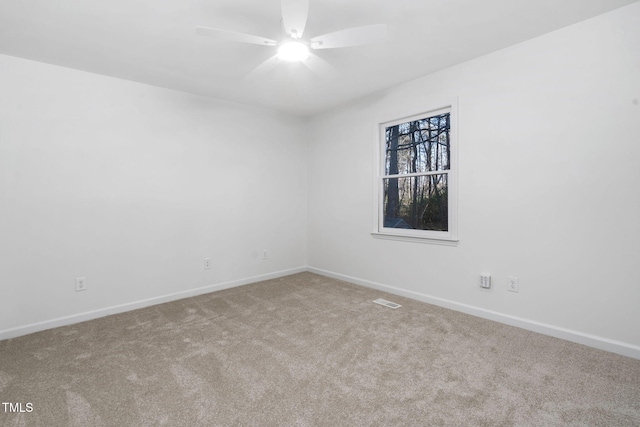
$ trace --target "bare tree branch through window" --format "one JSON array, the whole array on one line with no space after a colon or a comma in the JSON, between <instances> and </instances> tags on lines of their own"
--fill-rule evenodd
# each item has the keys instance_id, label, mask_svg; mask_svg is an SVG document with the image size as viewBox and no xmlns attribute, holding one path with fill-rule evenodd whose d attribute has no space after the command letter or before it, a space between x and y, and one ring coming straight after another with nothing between
<instances>
[{"instance_id":1,"label":"bare tree branch through window","mask_svg":"<svg viewBox=\"0 0 640 427\"><path fill-rule=\"evenodd\" d=\"M385 171L383 179L384 191L384 227L441 231L448 231L448 186L451 154L450 137L451 120L449 112L387 127L385 131Z\"/></svg>"}]
</instances>

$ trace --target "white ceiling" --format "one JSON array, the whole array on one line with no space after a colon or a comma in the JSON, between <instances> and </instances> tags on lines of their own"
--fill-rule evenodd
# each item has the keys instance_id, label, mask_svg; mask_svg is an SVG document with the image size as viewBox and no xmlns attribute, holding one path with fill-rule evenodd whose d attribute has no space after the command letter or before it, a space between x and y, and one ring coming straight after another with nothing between
<instances>
[{"instance_id":1,"label":"white ceiling","mask_svg":"<svg viewBox=\"0 0 640 427\"><path fill-rule=\"evenodd\" d=\"M637 1L631 0L311 0L305 36L314 36L350 27L384 23L388 25L389 36L386 41L372 45L315 52L338 70L335 76L317 76L301 64L284 63L256 80L245 80L245 76L263 61L274 55L276 48L220 41L195 35L196 25L214 27L279 39L281 34L280 0L0 0L0 53L213 97L305 115L317 113L357 98L543 34Z\"/></svg>"}]
</instances>

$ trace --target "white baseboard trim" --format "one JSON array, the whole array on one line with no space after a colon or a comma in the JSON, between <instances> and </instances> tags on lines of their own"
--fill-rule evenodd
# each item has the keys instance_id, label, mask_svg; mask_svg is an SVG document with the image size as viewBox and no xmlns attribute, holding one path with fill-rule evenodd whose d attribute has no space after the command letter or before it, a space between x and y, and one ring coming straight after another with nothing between
<instances>
[{"instance_id":1,"label":"white baseboard trim","mask_svg":"<svg viewBox=\"0 0 640 427\"><path fill-rule=\"evenodd\" d=\"M307 271L307 267L300 267L226 282L174 293L133 302L82 313L57 318L4 330L0 330L0 340L8 339L58 327L77 323L124 312L182 299L257 282L277 278Z\"/></svg>"},{"instance_id":2,"label":"white baseboard trim","mask_svg":"<svg viewBox=\"0 0 640 427\"><path fill-rule=\"evenodd\" d=\"M321 275L379 290L461 312L512 326L592 347L640 360L640 347L638 346L585 333L497 312L445 299L382 284L367 280L312 267L308 267L307 271Z\"/></svg>"}]
</instances>

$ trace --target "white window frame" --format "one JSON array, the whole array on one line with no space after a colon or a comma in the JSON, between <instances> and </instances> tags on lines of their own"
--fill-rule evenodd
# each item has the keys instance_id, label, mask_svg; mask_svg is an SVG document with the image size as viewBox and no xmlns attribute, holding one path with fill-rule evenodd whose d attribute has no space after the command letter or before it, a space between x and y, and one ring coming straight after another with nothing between
<instances>
[{"instance_id":1,"label":"white window frame","mask_svg":"<svg viewBox=\"0 0 640 427\"><path fill-rule=\"evenodd\" d=\"M458 116L457 99L455 98L449 101L435 104L430 108L423 109L421 113L397 114L393 120L383 119L376 121L375 167L374 202L374 220L372 236L378 238L450 245L456 245L458 241L458 136L457 128ZM385 174L386 147L385 132L388 127L440 114L450 112L450 169L446 171L435 171L426 175L447 173L448 197L448 231L419 230L384 227L384 179L390 177ZM402 174L401 176L411 176L415 174Z\"/></svg>"}]
</instances>

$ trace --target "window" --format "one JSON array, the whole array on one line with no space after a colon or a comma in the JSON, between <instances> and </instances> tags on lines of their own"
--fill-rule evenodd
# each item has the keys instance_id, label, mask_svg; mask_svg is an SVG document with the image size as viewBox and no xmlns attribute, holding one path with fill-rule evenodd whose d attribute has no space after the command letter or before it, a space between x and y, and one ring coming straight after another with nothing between
<instances>
[{"instance_id":1,"label":"window","mask_svg":"<svg viewBox=\"0 0 640 427\"><path fill-rule=\"evenodd\" d=\"M456 182L456 164L455 113L454 102L447 107L408 117L379 124L378 175L376 179L377 195L375 237L384 237L412 239L430 239L442 241L457 241Z\"/></svg>"}]
</instances>

